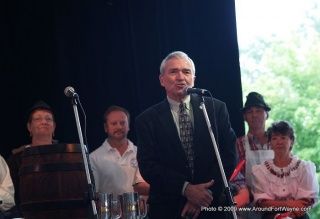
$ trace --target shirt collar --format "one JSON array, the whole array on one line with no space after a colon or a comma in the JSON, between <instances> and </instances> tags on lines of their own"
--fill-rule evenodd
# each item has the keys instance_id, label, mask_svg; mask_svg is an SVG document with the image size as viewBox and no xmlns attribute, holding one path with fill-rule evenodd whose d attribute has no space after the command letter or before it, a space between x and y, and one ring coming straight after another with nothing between
<instances>
[{"instance_id":1,"label":"shirt collar","mask_svg":"<svg viewBox=\"0 0 320 219\"><path fill-rule=\"evenodd\" d=\"M107 152L111 152L116 150L116 148L113 148L106 139L104 143L105 146L107 150ZM132 142L128 139L128 147L125 153L128 152L133 152L134 150L134 146Z\"/></svg>"},{"instance_id":2,"label":"shirt collar","mask_svg":"<svg viewBox=\"0 0 320 219\"><path fill-rule=\"evenodd\" d=\"M179 106L181 102L178 102L174 100L167 96L167 99L169 103L171 109L175 112L179 112ZM191 110L190 95L187 95L185 99L182 102L186 104L187 111L188 110L190 111Z\"/></svg>"}]
</instances>

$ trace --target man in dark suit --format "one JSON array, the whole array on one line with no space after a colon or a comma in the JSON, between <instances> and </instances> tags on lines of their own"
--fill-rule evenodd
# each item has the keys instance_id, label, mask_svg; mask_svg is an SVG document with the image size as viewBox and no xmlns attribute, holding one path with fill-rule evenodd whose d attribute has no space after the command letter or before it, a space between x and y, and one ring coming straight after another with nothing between
<instances>
[{"instance_id":1,"label":"man in dark suit","mask_svg":"<svg viewBox=\"0 0 320 219\"><path fill-rule=\"evenodd\" d=\"M224 186L210 136L203 113L200 108L201 97L194 95L187 95L186 88L194 86L195 74L194 62L184 52L178 51L169 54L162 62L160 66L160 84L166 89L167 99L149 108L137 117L135 126L138 140L138 161L142 176L150 184L149 209L149 219L160 218L225 218L224 212L215 207L222 206L221 196L224 190ZM235 141L235 135L230 124L228 112L225 104L217 99L205 98L205 103L219 149L227 179L231 174L236 164ZM184 136L190 131L184 128L186 119L191 125L191 136ZM186 112L187 118L181 119L182 111Z\"/></svg>"}]
</instances>

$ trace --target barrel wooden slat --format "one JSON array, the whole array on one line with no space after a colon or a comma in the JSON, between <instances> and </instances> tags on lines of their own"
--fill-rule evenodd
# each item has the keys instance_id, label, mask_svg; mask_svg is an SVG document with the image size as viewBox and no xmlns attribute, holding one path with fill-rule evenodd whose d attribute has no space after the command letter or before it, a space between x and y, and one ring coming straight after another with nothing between
<instances>
[{"instance_id":1,"label":"barrel wooden slat","mask_svg":"<svg viewBox=\"0 0 320 219\"><path fill-rule=\"evenodd\" d=\"M58 219L69 218L87 218L88 208L88 203L86 200L87 188L87 184L80 144L57 144L55 145L46 145L27 148L23 154L22 163L20 170L20 188L21 208L25 218L29 219L60 218Z\"/></svg>"}]
</instances>

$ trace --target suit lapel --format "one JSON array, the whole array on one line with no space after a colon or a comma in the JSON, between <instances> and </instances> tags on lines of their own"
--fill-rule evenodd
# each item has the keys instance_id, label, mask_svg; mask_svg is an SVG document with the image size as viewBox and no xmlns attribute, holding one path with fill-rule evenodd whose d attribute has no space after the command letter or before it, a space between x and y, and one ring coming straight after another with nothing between
<instances>
[{"instance_id":1,"label":"suit lapel","mask_svg":"<svg viewBox=\"0 0 320 219\"><path fill-rule=\"evenodd\" d=\"M200 108L200 98L197 96L191 95L191 102L193 114L194 126L194 146L196 142L201 142L200 136L203 130L203 129L205 122L202 111Z\"/></svg>"},{"instance_id":2,"label":"suit lapel","mask_svg":"<svg viewBox=\"0 0 320 219\"><path fill-rule=\"evenodd\" d=\"M166 131L171 140L174 141L175 144L180 144L180 140L179 138L177 129L175 124L174 121L169 104L167 100L164 100L158 109L158 114L160 119L161 127L165 127L166 128L162 131Z\"/></svg>"},{"instance_id":3,"label":"suit lapel","mask_svg":"<svg viewBox=\"0 0 320 219\"><path fill-rule=\"evenodd\" d=\"M204 117L202 109L200 109L201 98L200 97L195 95L191 95L191 101L194 119L195 134L194 132L195 143L196 142L200 142L203 137L204 133L207 133L207 136L210 137L207 126L206 121ZM211 125L214 135L217 141L217 136L216 127L214 123L214 117L215 117L212 112L213 112L212 105L211 105L206 102L205 103L206 109L208 114Z\"/></svg>"},{"instance_id":4,"label":"suit lapel","mask_svg":"<svg viewBox=\"0 0 320 219\"><path fill-rule=\"evenodd\" d=\"M200 97L193 95L191 95L191 101L193 114L194 122L194 141L193 145L194 155L194 161L195 173L194 177L197 178L200 170L200 172L202 171L200 166L198 165L203 162L203 160L199 160L198 157L202 157L201 158L210 156L212 155L208 154L212 150L208 150L208 146L210 143L210 136L207 127L205 119L203 113L201 108L200 110L200 105L201 101Z\"/></svg>"},{"instance_id":5,"label":"suit lapel","mask_svg":"<svg viewBox=\"0 0 320 219\"><path fill-rule=\"evenodd\" d=\"M169 145L177 148L172 148L173 150L171 151L178 151L177 156L181 156L179 157L182 158L184 162L188 162L180 140L176 125L173 118L170 107L169 103L166 98L159 106L158 111L159 118L161 125L160 127L164 127L164 132L166 132L166 136L170 136L169 137L166 141L171 142L167 144Z\"/></svg>"}]
</instances>

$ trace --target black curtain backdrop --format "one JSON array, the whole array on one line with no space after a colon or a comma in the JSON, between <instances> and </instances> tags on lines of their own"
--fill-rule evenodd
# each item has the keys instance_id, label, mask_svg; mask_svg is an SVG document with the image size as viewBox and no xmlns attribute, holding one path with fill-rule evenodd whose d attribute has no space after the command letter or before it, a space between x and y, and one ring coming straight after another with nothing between
<instances>
[{"instance_id":1,"label":"black curtain backdrop","mask_svg":"<svg viewBox=\"0 0 320 219\"><path fill-rule=\"evenodd\" d=\"M242 97L234 1L219 0L215 1L209 0L200 1L194 0L94 0L90 1L68 0L5 0L4 5L5 24L2 29L4 42L3 55L1 59L1 111L2 115L1 136L1 154L6 157L13 148L30 142L26 126L28 109L38 100L44 100L54 108L57 123L56 138L62 142L79 142L71 101L63 93L65 86L73 86L79 95L87 115L87 134L90 152L99 146L105 138L102 116L107 107L114 104L127 108L132 115L130 138L135 142L134 118L149 106L165 99L165 93L158 80L160 62L170 52L177 50L185 51L194 61L196 66L196 86L210 90L215 97L227 103L233 127L238 135L243 134L243 120L239 110L242 105Z\"/></svg>"}]
</instances>

